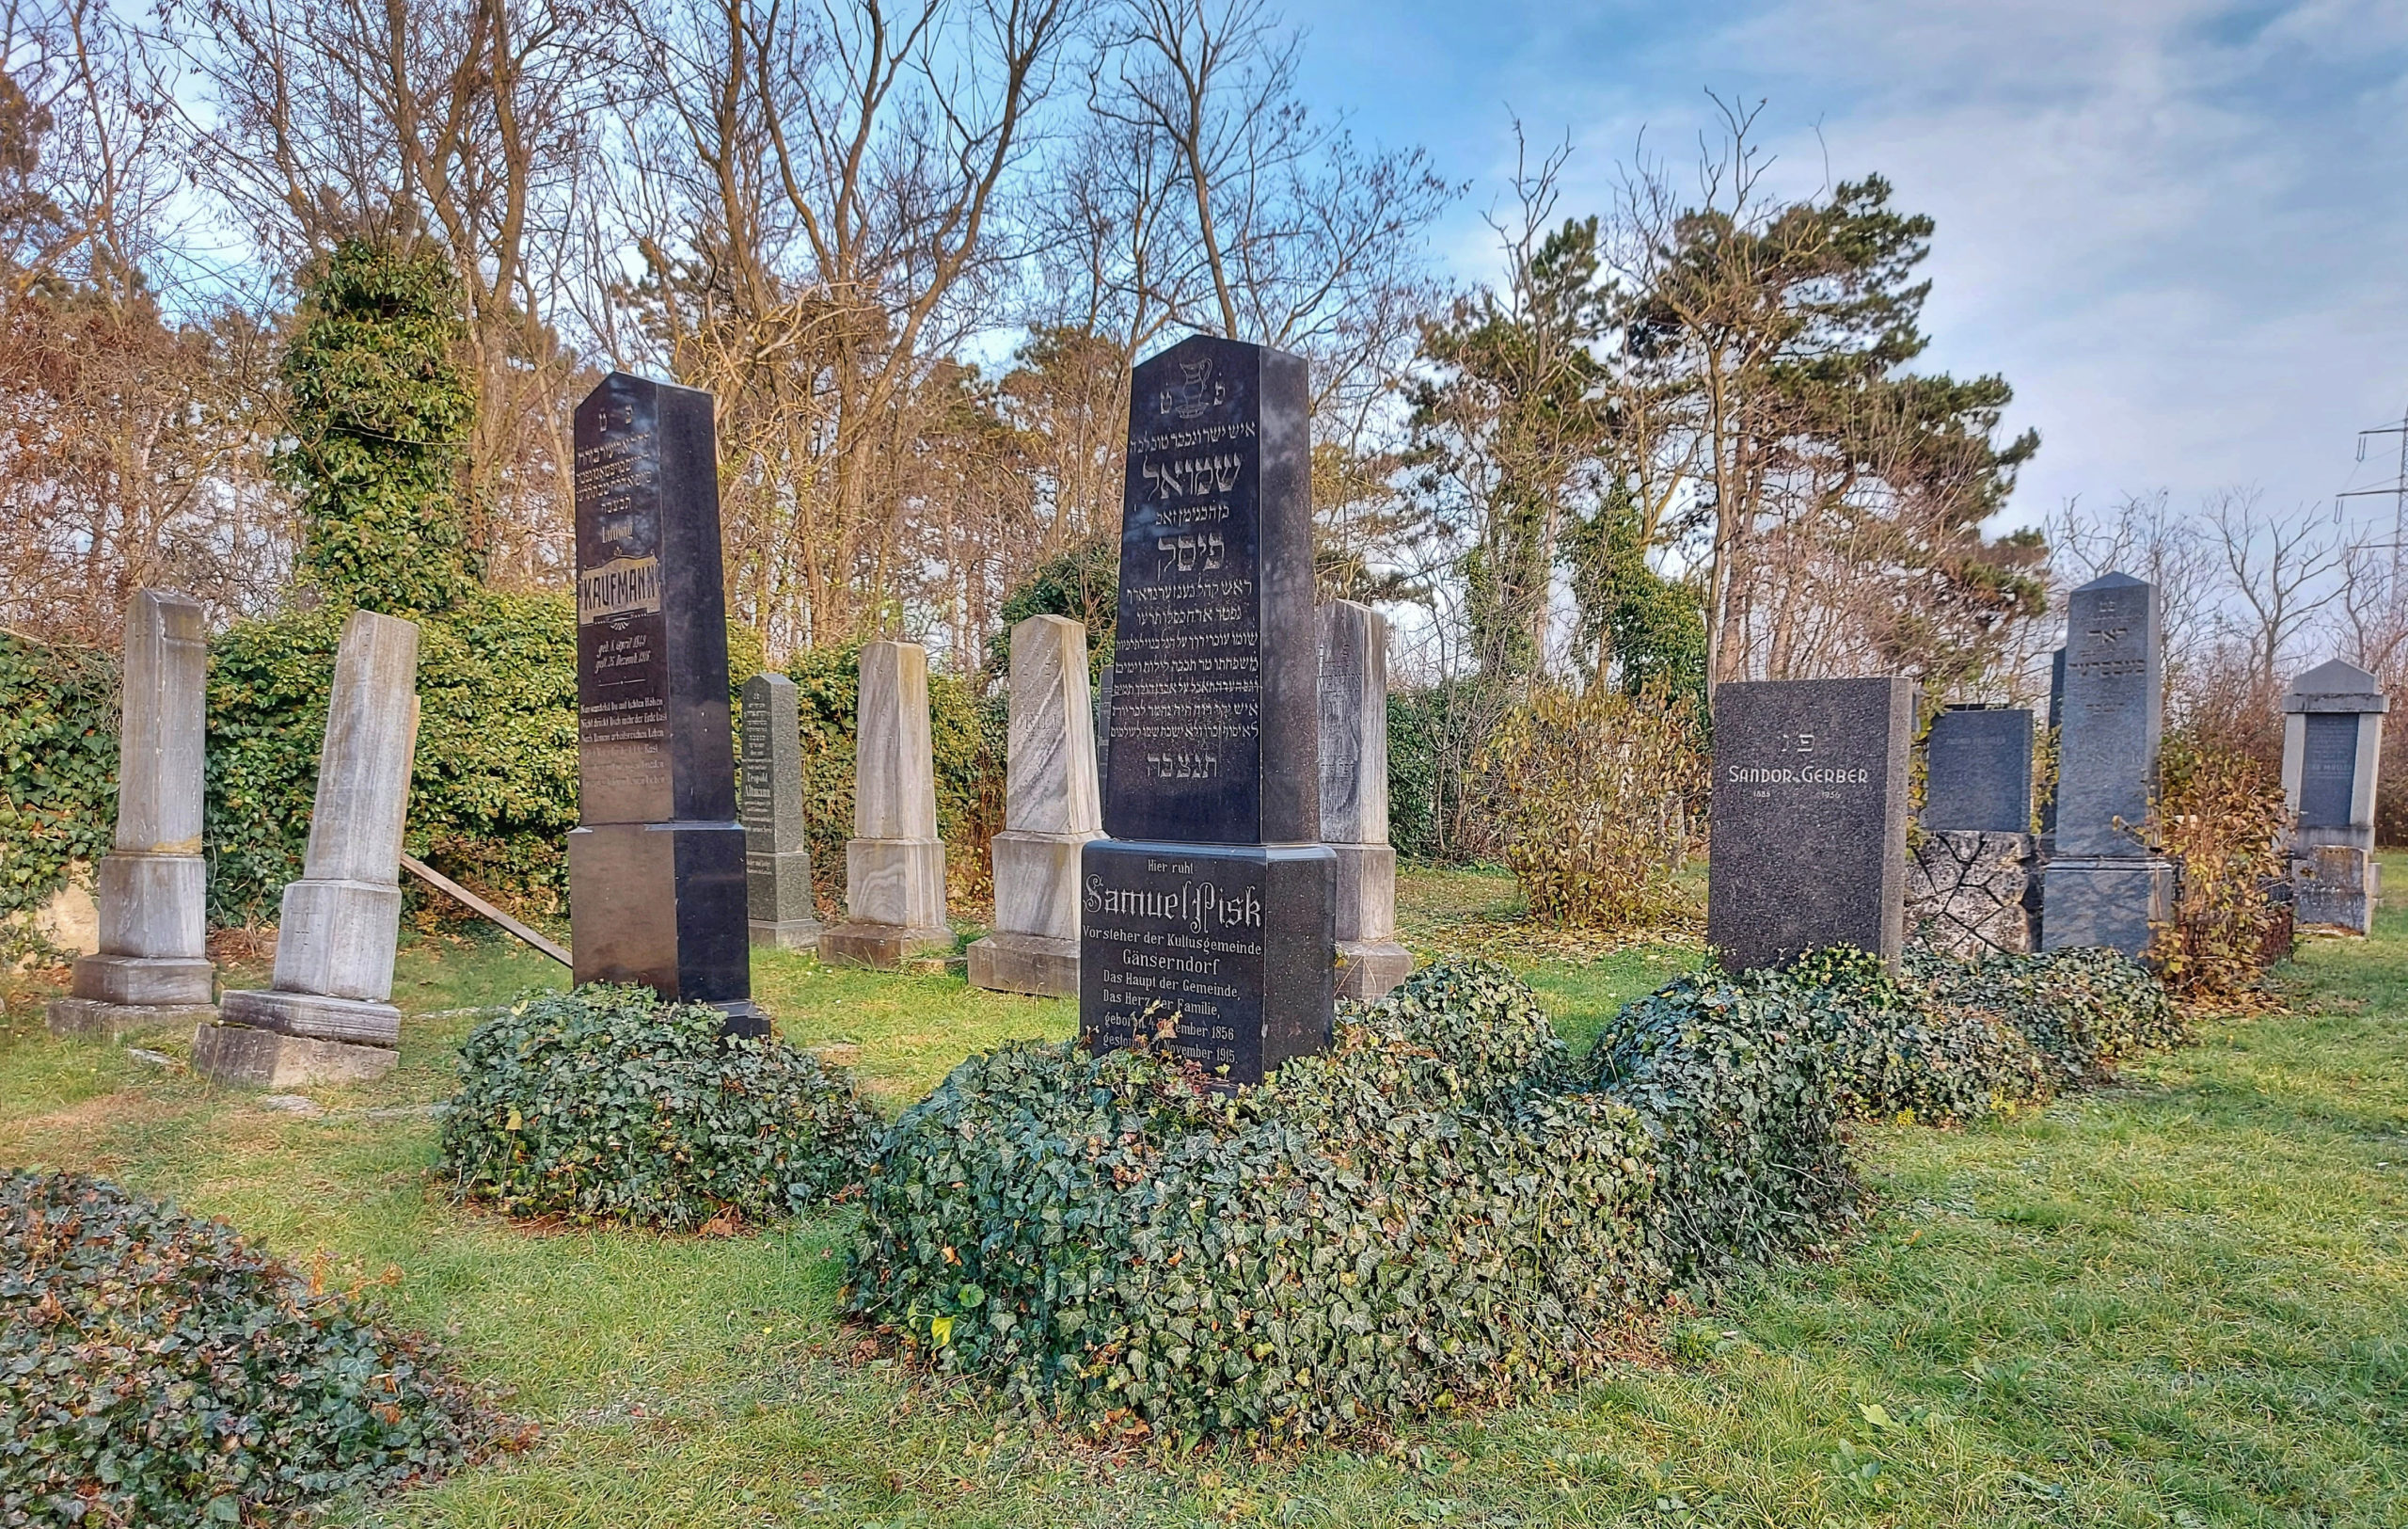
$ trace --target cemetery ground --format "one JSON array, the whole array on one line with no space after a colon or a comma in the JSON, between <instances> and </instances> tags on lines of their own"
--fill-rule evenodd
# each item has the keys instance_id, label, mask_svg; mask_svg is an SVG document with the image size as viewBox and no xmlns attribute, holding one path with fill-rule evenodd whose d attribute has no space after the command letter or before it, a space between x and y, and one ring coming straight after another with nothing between
<instances>
[{"instance_id":1,"label":"cemetery ground","mask_svg":"<svg viewBox=\"0 0 2408 1529\"><path fill-rule=\"evenodd\" d=\"M834 1314L849 1208L719 1237L525 1226L452 1206L428 1178L451 1052L483 1006L562 974L513 946L429 943L404 951L395 991L409 1018L399 1070L375 1084L315 1093L316 1114L275 1108L128 1050L186 1055L188 1031L106 1045L49 1039L31 988L12 991L0 1048L0 1163L89 1170L230 1222L328 1282L388 1280L379 1298L432 1332L533 1432L527 1447L426 1489L338 1510L335 1521L374 1525L575 1526L1307 1524L2408 1524L2408 907L2392 906L2367 943L2319 942L2280 973L2290 1012L2201 1019L2199 1045L2128 1066L2120 1086L1958 1131L1889 1125L1858 1132L1875 1216L1831 1260L1772 1269L1703 1311L1655 1321L1608 1378L1542 1403L1407 1428L1385 1439L1274 1453L1103 1446L1003 1413L975 1387L914 1380ZM1070 1033L1073 1005L970 991L958 976L834 972L803 956L762 954L755 990L790 1036L853 1068L888 1114L923 1094L963 1055L1012 1037ZM1662 945L1602 956L1507 951L1576 1048L1624 1002L1698 961L1694 948ZM1400 889L1407 941L1425 951L1466 915L1511 901L1506 877L1408 871Z\"/></svg>"}]
</instances>

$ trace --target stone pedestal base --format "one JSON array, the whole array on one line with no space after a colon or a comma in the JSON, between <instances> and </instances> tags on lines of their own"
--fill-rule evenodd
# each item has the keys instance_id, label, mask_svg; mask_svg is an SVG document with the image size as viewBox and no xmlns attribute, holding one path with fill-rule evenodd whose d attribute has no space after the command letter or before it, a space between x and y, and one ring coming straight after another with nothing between
<instances>
[{"instance_id":1,"label":"stone pedestal base","mask_svg":"<svg viewBox=\"0 0 2408 1529\"><path fill-rule=\"evenodd\" d=\"M908 930L943 930L946 924L944 848L941 840L857 838L848 841L847 916L850 921L866 924L890 924Z\"/></svg>"},{"instance_id":2,"label":"stone pedestal base","mask_svg":"<svg viewBox=\"0 0 2408 1529\"><path fill-rule=\"evenodd\" d=\"M1337 857L1336 931L1339 942L1393 943L1395 932L1395 850L1386 844L1332 843L1330 847Z\"/></svg>"},{"instance_id":3,"label":"stone pedestal base","mask_svg":"<svg viewBox=\"0 0 2408 1529\"><path fill-rule=\"evenodd\" d=\"M1394 941L1351 941L1340 939L1336 946L1340 959L1337 988L1338 995L1368 1001L1382 997L1410 977L1414 964L1410 953Z\"/></svg>"},{"instance_id":4,"label":"stone pedestal base","mask_svg":"<svg viewBox=\"0 0 2408 1529\"><path fill-rule=\"evenodd\" d=\"M821 929L812 890L810 855L807 851L769 852L748 849L746 855L750 943L753 948L812 949ZM767 836L748 830L748 840Z\"/></svg>"},{"instance_id":5,"label":"stone pedestal base","mask_svg":"<svg viewBox=\"0 0 2408 1529\"><path fill-rule=\"evenodd\" d=\"M70 993L75 997L121 1006L209 1006L214 998L214 968L208 959L97 954L79 958L73 964Z\"/></svg>"},{"instance_id":6,"label":"stone pedestal base","mask_svg":"<svg viewBox=\"0 0 2408 1529\"><path fill-rule=\"evenodd\" d=\"M1006 830L995 836L990 843L998 932L1075 942L1079 926L1079 870L1083 847L1102 835Z\"/></svg>"},{"instance_id":7,"label":"stone pedestal base","mask_svg":"<svg viewBox=\"0 0 2408 1529\"><path fill-rule=\"evenodd\" d=\"M580 825L567 836L576 984L601 981L648 986L670 1001L710 1003L726 1013L725 1029L730 1035L761 1036L769 1033L768 1018L751 1002L746 832L735 822L673 821Z\"/></svg>"},{"instance_id":8,"label":"stone pedestal base","mask_svg":"<svg viewBox=\"0 0 2408 1529\"><path fill-rule=\"evenodd\" d=\"M2169 861L2154 857L2059 856L2047 866L2044 875L2042 949L2052 950L2083 947L2109 947L2137 957L2149 947L2153 924L2170 918L2174 893L2174 870Z\"/></svg>"},{"instance_id":9,"label":"stone pedestal base","mask_svg":"<svg viewBox=\"0 0 2408 1529\"><path fill-rule=\"evenodd\" d=\"M197 959L204 955L206 863L198 855L117 851L103 856L95 874L101 951L129 956Z\"/></svg>"},{"instance_id":10,"label":"stone pedestal base","mask_svg":"<svg viewBox=\"0 0 2408 1529\"><path fill-rule=\"evenodd\" d=\"M954 944L950 928L907 928L902 926L856 920L824 930L818 937L818 958L829 964L897 970L912 958L949 955Z\"/></svg>"},{"instance_id":11,"label":"stone pedestal base","mask_svg":"<svg viewBox=\"0 0 2408 1529\"><path fill-rule=\"evenodd\" d=\"M230 1024L201 1026L195 1035L193 1063L196 1074L222 1083L286 1088L372 1080L390 1072L399 1059L396 1049L301 1037Z\"/></svg>"},{"instance_id":12,"label":"stone pedestal base","mask_svg":"<svg viewBox=\"0 0 2408 1529\"><path fill-rule=\"evenodd\" d=\"M71 996L50 1001L46 1020L51 1035L65 1038L110 1040L168 1027L214 1021L218 1011L213 1005L124 1005Z\"/></svg>"},{"instance_id":13,"label":"stone pedestal base","mask_svg":"<svg viewBox=\"0 0 2408 1529\"><path fill-rule=\"evenodd\" d=\"M1076 997L1079 990L1079 941L999 931L973 943L968 949L968 982L973 986L988 990L1040 995Z\"/></svg>"},{"instance_id":14,"label":"stone pedestal base","mask_svg":"<svg viewBox=\"0 0 2408 1529\"><path fill-rule=\"evenodd\" d=\"M748 926L751 946L757 948L775 948L807 951L816 949L824 926L815 918L774 923L750 922Z\"/></svg>"},{"instance_id":15,"label":"stone pedestal base","mask_svg":"<svg viewBox=\"0 0 2408 1529\"><path fill-rule=\"evenodd\" d=\"M1082 915L1080 1015L1085 1043L1098 1050L1147 1041L1231 1084L1259 1083L1288 1059L1323 1049L1330 1042L1336 978L1334 920L1336 857L1326 845L1231 846L1102 839L1084 847L1081 880L1091 904Z\"/></svg>"},{"instance_id":16,"label":"stone pedestal base","mask_svg":"<svg viewBox=\"0 0 2408 1529\"><path fill-rule=\"evenodd\" d=\"M282 898L274 980L278 991L375 1002L390 994L402 899L398 885L354 880L304 878L288 884Z\"/></svg>"},{"instance_id":17,"label":"stone pedestal base","mask_svg":"<svg viewBox=\"0 0 2408 1529\"><path fill-rule=\"evenodd\" d=\"M1925 947L1966 960L1995 952L2023 954L2033 949L2032 923L2024 903L2032 882L2028 869L2034 842L2028 834L1936 830L1910 854L1906 884L1906 923L1911 936Z\"/></svg>"},{"instance_id":18,"label":"stone pedestal base","mask_svg":"<svg viewBox=\"0 0 2408 1529\"><path fill-rule=\"evenodd\" d=\"M276 991L238 990L226 993L220 1008L223 1023L301 1038L388 1047L398 1044L401 1014L392 1004L333 997L316 994Z\"/></svg>"},{"instance_id":19,"label":"stone pedestal base","mask_svg":"<svg viewBox=\"0 0 2408 1529\"><path fill-rule=\"evenodd\" d=\"M2380 902L2380 865L2365 851L2349 846L2324 845L2312 847L2295 868L2293 882L2293 914L2296 924L2344 928L2362 934L2370 932L2374 913Z\"/></svg>"}]
</instances>

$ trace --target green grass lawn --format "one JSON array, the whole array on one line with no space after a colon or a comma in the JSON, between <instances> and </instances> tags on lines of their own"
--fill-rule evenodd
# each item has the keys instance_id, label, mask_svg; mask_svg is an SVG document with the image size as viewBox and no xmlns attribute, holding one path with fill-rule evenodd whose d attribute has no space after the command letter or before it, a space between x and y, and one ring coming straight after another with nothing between
<instances>
[{"instance_id":1,"label":"green grass lawn","mask_svg":"<svg viewBox=\"0 0 2408 1529\"><path fill-rule=\"evenodd\" d=\"M974 1390L930 1388L880 1361L833 1316L848 1212L730 1240L531 1231L452 1207L428 1177L450 1052L482 1005L562 976L547 961L498 946L418 947L399 965L404 1065L375 1085L319 1093L325 1114L304 1118L202 1086L174 1065L189 1035L135 1040L171 1063L43 1035L30 990L13 993L0 1046L0 1162L91 1169L218 1217L331 1276L388 1280L384 1300L445 1337L469 1373L500 1385L539 1434L531 1451L337 1521L388 1526L738 1526L1263 1524L1365 1525L2408 1524L2408 914L2392 912L2372 942L2317 946L2292 968L2293 1013L2205 1024L2201 1046L2132 1070L2122 1087L1975 1130L1867 1132L1861 1155L1880 1213L1835 1261L1775 1270L1708 1312L1663 1325L1664 1357L1542 1404L1408 1430L1384 1446L1177 1458L1105 1451L1000 1414ZM759 957L755 987L786 1033L855 1067L881 1109L917 1098L961 1055L1012 1037L1069 1034L1071 1005L968 992L958 977L834 973L801 956ZM1524 968L1576 1044L1624 1002L1697 959L1658 947ZM1408 872L1400 892L1407 943L1442 944L1450 922L1512 909L1508 877Z\"/></svg>"}]
</instances>

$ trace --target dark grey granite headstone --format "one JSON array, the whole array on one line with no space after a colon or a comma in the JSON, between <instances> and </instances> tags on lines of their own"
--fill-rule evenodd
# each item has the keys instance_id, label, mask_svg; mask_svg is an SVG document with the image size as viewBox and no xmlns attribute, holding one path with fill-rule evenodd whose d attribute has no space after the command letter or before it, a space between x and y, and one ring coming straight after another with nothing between
<instances>
[{"instance_id":1,"label":"dark grey granite headstone","mask_svg":"<svg viewBox=\"0 0 2408 1529\"><path fill-rule=\"evenodd\" d=\"M580 825L568 836L576 981L640 982L674 1000L713 1003L727 1011L730 1033L766 1034L768 1022L750 999L745 829L737 821L714 424L709 393L612 373L578 406L575 414Z\"/></svg>"},{"instance_id":2,"label":"dark grey granite headstone","mask_svg":"<svg viewBox=\"0 0 2408 1529\"><path fill-rule=\"evenodd\" d=\"M762 673L743 682L739 818L745 830L750 934L752 945L792 949L816 949L820 928L811 881L811 863L805 841L803 762L800 737L798 687L784 675Z\"/></svg>"},{"instance_id":3,"label":"dark grey granite headstone","mask_svg":"<svg viewBox=\"0 0 2408 1529\"><path fill-rule=\"evenodd\" d=\"M2043 944L2046 949L2105 945L2137 956L2149 947L2154 925L2170 916L2173 882L2170 863L2150 852L2146 836L2162 730L2162 662L2160 604L2153 585L2112 571L2068 596L2052 856L2044 873Z\"/></svg>"},{"instance_id":4,"label":"dark grey granite headstone","mask_svg":"<svg viewBox=\"0 0 2408 1529\"><path fill-rule=\"evenodd\" d=\"M2026 834L2031 827L2034 719L2030 710L1994 708L1949 708L1934 719L1925 741L1925 791L1921 821L1928 831Z\"/></svg>"},{"instance_id":5,"label":"dark grey granite headstone","mask_svg":"<svg viewBox=\"0 0 2408 1529\"><path fill-rule=\"evenodd\" d=\"M2069 596L2055 839L2059 855L2138 853L2155 783L2162 726L2162 676L2158 601L2153 586L2120 573L2109 573Z\"/></svg>"},{"instance_id":6,"label":"dark grey granite headstone","mask_svg":"<svg viewBox=\"0 0 2408 1529\"><path fill-rule=\"evenodd\" d=\"M1848 945L1894 963L1902 946L1909 772L1915 687L1905 677L1723 683L1714 696L1708 938L1725 967L1735 971L1780 966L1818 948Z\"/></svg>"},{"instance_id":7,"label":"dark grey granite headstone","mask_svg":"<svg viewBox=\"0 0 2408 1529\"><path fill-rule=\"evenodd\" d=\"M2373 913L2380 900L2380 866L2373 860L2375 803L2384 721L2389 702L2374 674L2337 658L2301 675L2285 699L2286 733L2283 767L2286 794L2298 815L2293 849L2294 910L2300 922L2370 931Z\"/></svg>"},{"instance_id":8,"label":"dark grey granite headstone","mask_svg":"<svg viewBox=\"0 0 2408 1529\"><path fill-rule=\"evenodd\" d=\"M1238 1083L1258 1082L1283 1060L1327 1044L1335 1002L1335 855L1319 841L1318 654L1314 621L1306 362L1263 347L1197 336L1136 367L1133 379L1116 648L1108 711L1104 827L1110 837L1086 844L1081 863L1081 1022L1089 1044L1103 1048L1161 1032L1176 1011L1166 1048Z\"/></svg>"}]
</instances>

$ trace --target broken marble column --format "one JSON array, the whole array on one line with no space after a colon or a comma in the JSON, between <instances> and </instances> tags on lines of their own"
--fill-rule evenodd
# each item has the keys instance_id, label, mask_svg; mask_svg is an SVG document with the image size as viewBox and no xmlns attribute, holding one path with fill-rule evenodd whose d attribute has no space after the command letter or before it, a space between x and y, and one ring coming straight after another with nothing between
<instances>
[{"instance_id":1,"label":"broken marble column","mask_svg":"<svg viewBox=\"0 0 2408 1529\"><path fill-rule=\"evenodd\" d=\"M909 643L876 642L861 649L854 802L855 836L848 842L847 922L821 933L818 952L825 961L892 967L913 956L951 951L952 934L946 921L944 849L938 836L925 648Z\"/></svg>"},{"instance_id":2,"label":"broken marble column","mask_svg":"<svg viewBox=\"0 0 2408 1529\"><path fill-rule=\"evenodd\" d=\"M1085 629L1081 622L1056 615L1038 615L1020 622L1012 630L1005 828L991 843L996 919L994 932L968 948L968 981L983 989L1074 997L1079 992L1079 872L1084 844L1103 836L1087 678Z\"/></svg>"},{"instance_id":3,"label":"broken marble column","mask_svg":"<svg viewBox=\"0 0 2408 1529\"><path fill-rule=\"evenodd\" d=\"M815 902L805 835L804 767L800 738L798 687L784 675L762 673L745 681L742 690L740 819L745 830L750 943L755 947L813 950L822 931Z\"/></svg>"},{"instance_id":4,"label":"broken marble column","mask_svg":"<svg viewBox=\"0 0 2408 1529\"><path fill-rule=\"evenodd\" d=\"M220 1023L202 1027L195 1038L194 1070L217 1080L286 1086L376 1077L395 1065L401 1015L389 1001L400 911L399 863L419 717L414 686L419 628L406 620L358 611L345 624L338 651L303 876L284 888L272 990L228 992Z\"/></svg>"},{"instance_id":5,"label":"broken marble column","mask_svg":"<svg viewBox=\"0 0 2408 1529\"><path fill-rule=\"evenodd\" d=\"M214 1018L214 972L205 953L205 865L201 852L207 652L203 611L189 595L145 589L133 598L126 618L117 821L113 849L100 862L97 874L99 951L75 962L70 995L50 1004L48 1019L52 1033L108 1037L162 1025Z\"/></svg>"},{"instance_id":6,"label":"broken marble column","mask_svg":"<svg viewBox=\"0 0 2408 1529\"><path fill-rule=\"evenodd\" d=\"M1395 939L1395 850L1389 845L1386 724L1387 620L1365 605L1341 599L1320 607L1318 694L1321 834L1337 856L1336 937L1340 960L1337 992L1359 999L1376 999L1401 983L1412 971L1412 957Z\"/></svg>"},{"instance_id":7,"label":"broken marble column","mask_svg":"<svg viewBox=\"0 0 2408 1529\"><path fill-rule=\"evenodd\" d=\"M2389 702L2374 674L2337 658L2308 671L2295 681L2283 705L2287 719L2282 776L2288 803L2297 818L2292 852L2294 913L2298 924L2334 926L2368 933L2380 896L2379 866L2373 858L2375 802L2384 718Z\"/></svg>"}]
</instances>

